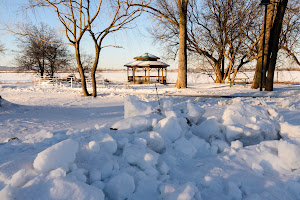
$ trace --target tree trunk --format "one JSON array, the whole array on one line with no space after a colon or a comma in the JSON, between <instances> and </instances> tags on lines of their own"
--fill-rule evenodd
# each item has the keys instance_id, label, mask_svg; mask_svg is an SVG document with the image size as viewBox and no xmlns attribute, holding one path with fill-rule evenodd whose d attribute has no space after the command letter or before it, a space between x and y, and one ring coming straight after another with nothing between
<instances>
[{"instance_id":1,"label":"tree trunk","mask_svg":"<svg viewBox=\"0 0 300 200\"><path fill-rule=\"evenodd\" d=\"M77 44L79 43L75 44L76 60L78 69L80 74L82 87L82 91L85 97L86 96L90 96L90 95L87 90L86 83L85 75L84 72L81 61L80 56L79 44Z\"/></svg>"},{"instance_id":2,"label":"tree trunk","mask_svg":"<svg viewBox=\"0 0 300 200\"><path fill-rule=\"evenodd\" d=\"M265 87L267 64L267 60L269 52L269 45L271 30L273 23L274 4L269 4L267 7L267 17L266 22L265 41L264 55L263 80L263 87ZM263 48L263 40L264 26L264 22L263 22L261 31L260 32L260 41L258 51L258 59L257 61L255 73L253 81L251 88L254 89L255 89L259 88L260 84L261 76L262 58Z\"/></svg>"},{"instance_id":3,"label":"tree trunk","mask_svg":"<svg viewBox=\"0 0 300 200\"><path fill-rule=\"evenodd\" d=\"M99 60L100 53L100 49L96 44L95 47L95 58L91 72L92 84L93 91L92 96L95 97L97 96L97 92L96 79L96 72Z\"/></svg>"},{"instance_id":4,"label":"tree trunk","mask_svg":"<svg viewBox=\"0 0 300 200\"><path fill-rule=\"evenodd\" d=\"M179 32L179 47L178 51L179 57L178 74L177 81L175 87L180 89L181 88L187 88L187 8L188 0L178 0L178 5L180 17Z\"/></svg>"},{"instance_id":5,"label":"tree trunk","mask_svg":"<svg viewBox=\"0 0 300 200\"><path fill-rule=\"evenodd\" d=\"M282 28L282 25L285 12L287 6L288 0L281 0L278 5L275 19L274 24L271 31L272 39L272 48L270 49L271 51L271 56L269 59L268 73L266 81L266 85L265 90L268 91L273 91L274 74L277 58L278 51L279 47L279 41Z\"/></svg>"},{"instance_id":6,"label":"tree trunk","mask_svg":"<svg viewBox=\"0 0 300 200\"><path fill-rule=\"evenodd\" d=\"M223 63L219 61L215 63L215 74L216 76L215 83L224 83L224 76L221 70L221 64Z\"/></svg>"}]
</instances>

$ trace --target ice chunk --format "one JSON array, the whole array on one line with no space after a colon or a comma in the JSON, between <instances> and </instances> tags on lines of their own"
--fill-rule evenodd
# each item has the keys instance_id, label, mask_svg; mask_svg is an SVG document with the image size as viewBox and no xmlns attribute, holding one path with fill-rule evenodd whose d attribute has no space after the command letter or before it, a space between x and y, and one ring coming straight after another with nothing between
<instances>
[{"instance_id":1,"label":"ice chunk","mask_svg":"<svg viewBox=\"0 0 300 200\"><path fill-rule=\"evenodd\" d=\"M75 141L71 139L67 139L54 145L39 153L34 161L33 165L36 171L44 173L61 167L64 168L69 168L70 166L74 161L76 157L76 153L78 150L79 146L78 142Z\"/></svg>"},{"instance_id":2,"label":"ice chunk","mask_svg":"<svg viewBox=\"0 0 300 200\"><path fill-rule=\"evenodd\" d=\"M123 200L128 199L130 195L134 192L135 188L135 185L133 177L126 173L121 173L110 179L106 186L105 185L104 191L108 197L112 200Z\"/></svg>"}]
</instances>

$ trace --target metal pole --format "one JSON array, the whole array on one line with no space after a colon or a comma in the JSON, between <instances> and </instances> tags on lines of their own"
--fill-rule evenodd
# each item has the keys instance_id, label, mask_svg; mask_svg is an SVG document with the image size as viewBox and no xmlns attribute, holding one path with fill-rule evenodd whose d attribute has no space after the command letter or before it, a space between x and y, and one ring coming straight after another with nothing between
<instances>
[{"instance_id":1,"label":"metal pole","mask_svg":"<svg viewBox=\"0 0 300 200\"><path fill-rule=\"evenodd\" d=\"M260 89L260 91L262 91L263 81L263 74L264 60L265 52L264 54L265 46L265 38L266 26L267 10L267 3L265 6L264 24L264 28L263 39L263 46L262 55L262 59L261 74Z\"/></svg>"}]
</instances>

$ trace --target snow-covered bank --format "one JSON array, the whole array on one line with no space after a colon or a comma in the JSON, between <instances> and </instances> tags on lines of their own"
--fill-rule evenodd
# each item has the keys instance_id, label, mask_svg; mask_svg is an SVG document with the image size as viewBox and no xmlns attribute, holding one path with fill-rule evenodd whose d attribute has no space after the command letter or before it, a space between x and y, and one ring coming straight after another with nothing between
<instances>
[{"instance_id":1,"label":"snow-covered bank","mask_svg":"<svg viewBox=\"0 0 300 200\"><path fill-rule=\"evenodd\" d=\"M138 200L143 199L182 199L186 200L213 199L300 199L300 162L298 156L300 152L300 101L299 85L277 85L273 93L262 92L266 96L277 97L251 98L236 98L168 97L149 95L130 96L126 94L155 94L155 86L140 86L99 88L99 98L85 98L80 95L80 89L41 87L34 87L28 83L18 84L1 84L0 93L4 100L0 109L0 199L103 199L107 200L122 199ZM206 85L192 85L188 90L176 90L171 86L158 86L159 94L196 94L233 95L242 93L248 96L257 96L261 92L240 86L230 87L226 85L204 84ZM12 136L20 139L8 141Z\"/></svg>"}]
</instances>

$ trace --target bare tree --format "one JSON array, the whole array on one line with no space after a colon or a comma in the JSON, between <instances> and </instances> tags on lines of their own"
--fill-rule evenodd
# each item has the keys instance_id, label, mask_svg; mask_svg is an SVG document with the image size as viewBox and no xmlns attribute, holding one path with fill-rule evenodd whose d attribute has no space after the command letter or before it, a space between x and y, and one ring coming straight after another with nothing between
<instances>
[{"instance_id":1,"label":"bare tree","mask_svg":"<svg viewBox=\"0 0 300 200\"><path fill-rule=\"evenodd\" d=\"M101 50L108 46L103 46L103 40L112 33L126 28L129 23L141 14L143 7L133 9L132 5L137 2L144 5L144 1L142 0L136 2L133 0L110 0L112 1L97 0L93 1L89 0L84 1L80 0L67 0L63 1L59 0L30 0L30 8L51 8L64 28L64 32L68 42L59 44L66 44L74 47L77 66L81 77L82 89L84 96L97 96L96 80L95 73L97 69ZM85 73L81 59L81 43L83 36L88 32L94 42L95 54L93 65L91 72L93 91L91 95L87 89ZM30 35L47 42L50 43L46 39L32 35Z\"/></svg>"},{"instance_id":2,"label":"bare tree","mask_svg":"<svg viewBox=\"0 0 300 200\"><path fill-rule=\"evenodd\" d=\"M0 53L4 53L4 48L3 44L0 43Z\"/></svg>"},{"instance_id":3,"label":"bare tree","mask_svg":"<svg viewBox=\"0 0 300 200\"><path fill-rule=\"evenodd\" d=\"M27 35L27 36L19 38L20 45L19 46L21 50L20 53L21 55L17 58L17 62L19 66L25 69L36 70L43 76L45 71L53 77L55 71L59 68L63 68L69 64L69 57L70 53L64 45L58 44L50 44L36 38L37 37L43 38L50 42L57 43L61 43L59 37L54 34L54 30L48 26L42 23L39 27L29 24L22 25L23 33ZM36 37L29 36L34 34Z\"/></svg>"},{"instance_id":4,"label":"bare tree","mask_svg":"<svg viewBox=\"0 0 300 200\"><path fill-rule=\"evenodd\" d=\"M252 53L256 48L257 41L255 32L257 31L256 25L257 13L258 12L255 5L255 1L251 0L242 1L230 0L204 0L200 2L195 0L193 0L189 3L187 15L187 47L190 53L205 57L213 69L216 76L215 82L220 83L224 82L227 77L230 79L231 72L235 69L234 76L243 65L255 59L255 54ZM173 7L165 6L164 13L173 21L160 19L155 25L156 28L153 32L154 36L164 44L166 45L170 52L177 55L178 51L179 25L179 18L178 13ZM221 65L225 58L229 61L226 70Z\"/></svg>"},{"instance_id":5,"label":"bare tree","mask_svg":"<svg viewBox=\"0 0 300 200\"><path fill-rule=\"evenodd\" d=\"M258 55L259 57L257 64L254 78L252 88L257 89L260 84L261 74L260 74L262 63L262 56L264 56L263 71L263 79L262 86L268 91L272 91L273 87L274 73L278 55L280 48L289 56L291 56L299 65L299 60L294 52L299 44L298 38L300 23L299 14L299 10L300 6L298 1L291 0L288 7L288 0L279 0L281 1L273 2L267 6L268 12L267 10L266 36L265 53L266 54L262 55L262 42L260 42L260 46ZM262 28L260 36L264 31Z\"/></svg>"}]
</instances>

